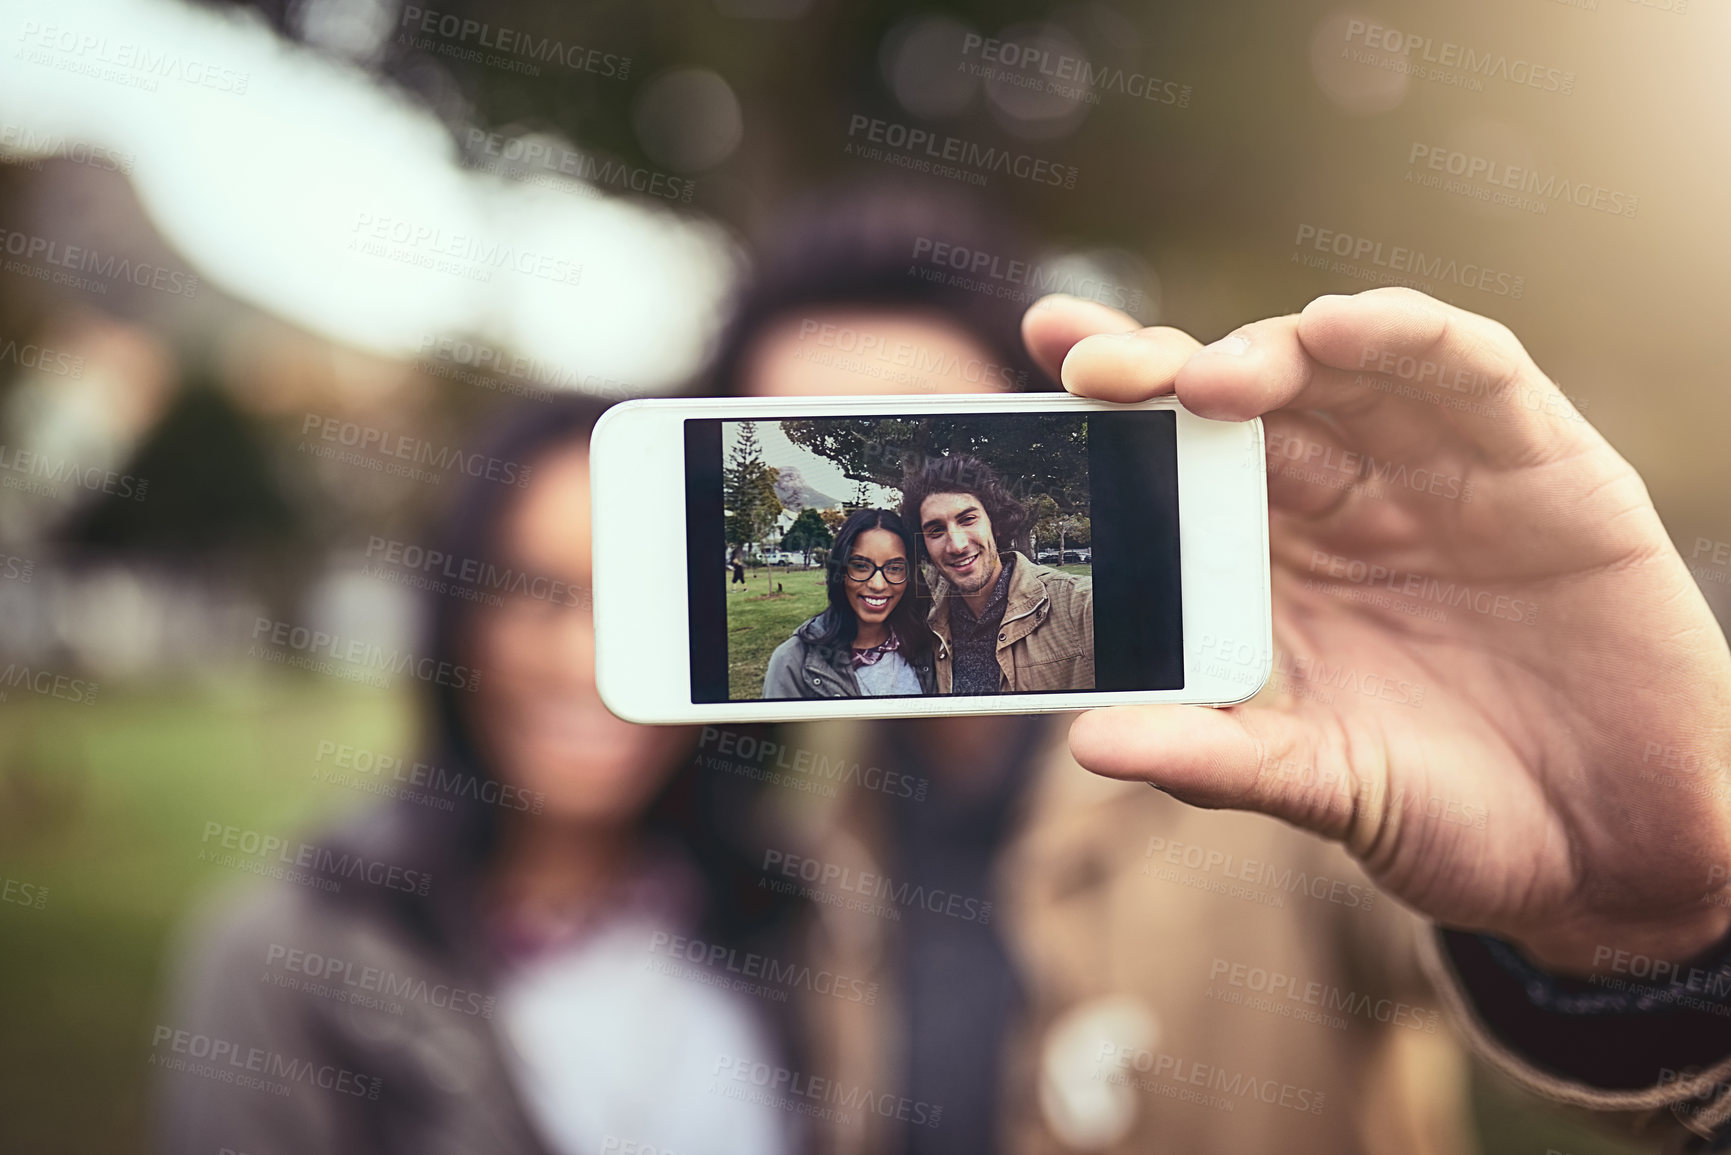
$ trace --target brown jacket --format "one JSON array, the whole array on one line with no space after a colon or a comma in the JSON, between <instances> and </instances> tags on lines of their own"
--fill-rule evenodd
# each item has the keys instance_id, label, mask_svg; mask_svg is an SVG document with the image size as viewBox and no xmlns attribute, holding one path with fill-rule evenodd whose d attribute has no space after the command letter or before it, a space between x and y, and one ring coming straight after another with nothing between
<instances>
[{"instance_id":1,"label":"brown jacket","mask_svg":"<svg viewBox=\"0 0 1731 1155\"><path fill-rule=\"evenodd\" d=\"M989 918L1001 924L1028 1000L1004 1061L1002 1150L1020 1155L1081 1151L1348 1155L1353 1152L1450 1153L1469 1151L1464 1052L1417 965L1415 941L1426 925L1379 893L1341 849L1263 816L1192 809L1142 784L1111 781L1083 771L1068 756L1062 722L1056 719L1029 790L1027 817L1001 855ZM901 1024L895 965L896 918L825 903L811 942L813 965L879 984L876 1005L811 996L804 1007L814 1034L812 1069L847 1086L896 1087ZM807 801L800 819L816 855L857 873L877 871L883 838L881 798L859 790L831 801ZM831 1127L825 1149L838 1155L886 1151L880 1119L867 1112ZM799 743L828 751L849 749L850 723L806 727Z\"/></svg>"},{"instance_id":2,"label":"brown jacket","mask_svg":"<svg viewBox=\"0 0 1731 1155\"><path fill-rule=\"evenodd\" d=\"M1005 611L998 638L997 656L1002 673L1000 692L1042 692L1089 689L1095 686L1093 598L1092 580L1040 565L1011 550L1002 554L1006 562L1014 557ZM955 593L940 581L928 622L940 640L936 651L938 693L952 693L954 656L949 612Z\"/></svg>"}]
</instances>

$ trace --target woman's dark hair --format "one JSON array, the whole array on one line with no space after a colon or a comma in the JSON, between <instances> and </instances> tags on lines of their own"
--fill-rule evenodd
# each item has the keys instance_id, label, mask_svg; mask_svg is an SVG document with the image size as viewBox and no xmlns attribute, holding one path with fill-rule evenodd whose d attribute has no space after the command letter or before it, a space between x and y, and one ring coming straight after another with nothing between
<instances>
[{"instance_id":1,"label":"woman's dark hair","mask_svg":"<svg viewBox=\"0 0 1731 1155\"><path fill-rule=\"evenodd\" d=\"M350 832L373 852L385 846L424 865L431 854L441 895L472 887L497 846L506 809L495 772L471 727L473 695L450 679L427 685L428 760L459 785L449 813L401 801L374 826ZM706 888L702 931L724 942L771 930L797 905L756 885L761 880L752 851L741 843L739 832L750 828L756 787L739 778L706 770L691 749L646 810L641 822L648 841L677 844L689 855ZM479 454L531 471L525 488L473 476L464 479L431 542L459 570L508 575L504 531L511 509L535 482L533 470L551 453L584 444L608 403L584 394L543 402L524 402L507 411L478 442ZM470 598L429 590L424 596L423 628L426 656L455 668L472 664L477 605Z\"/></svg>"},{"instance_id":2,"label":"woman's dark hair","mask_svg":"<svg viewBox=\"0 0 1731 1155\"><path fill-rule=\"evenodd\" d=\"M518 475L528 471L528 485L534 485L533 470L541 458L559 450L585 443L609 402L582 393L542 402L525 402L506 410L480 437L479 451L485 458L515 465ZM460 567L470 566L483 572L489 563L503 571L503 531L508 515L525 488L477 478L466 478L440 517L433 547ZM467 710L472 694L452 685L436 683L432 687L430 721L433 745L443 757L491 776L468 724ZM470 599L427 592L424 623L432 659L467 665L476 603Z\"/></svg>"},{"instance_id":3,"label":"woman's dark hair","mask_svg":"<svg viewBox=\"0 0 1731 1155\"><path fill-rule=\"evenodd\" d=\"M775 323L824 308L874 308L888 311L933 313L957 325L981 342L1019 390L1050 390L1058 388L1028 357L1019 334L1023 304L990 291L995 287L953 267L954 254L989 256L1000 266L1030 259L1033 247L995 203L963 191L924 189L896 181L825 189L779 211L756 249L754 272L725 329L709 374L716 392L731 396L746 393L745 361L756 341ZM951 257L951 264L935 259L939 251Z\"/></svg>"},{"instance_id":4,"label":"woman's dark hair","mask_svg":"<svg viewBox=\"0 0 1731 1155\"><path fill-rule=\"evenodd\" d=\"M908 579L901 596L888 616L887 624L899 639L903 656L911 660L923 656L933 648L934 638L924 619L923 608L928 603L919 590L916 546L903 519L895 511L880 509L861 509L850 514L838 531L827 562L826 587L828 607L819 617L810 642L819 647L849 648L857 635L858 621L846 594L847 569L854 545L861 534L872 529L883 529L893 533L901 540L908 563Z\"/></svg>"},{"instance_id":5,"label":"woman's dark hair","mask_svg":"<svg viewBox=\"0 0 1731 1155\"><path fill-rule=\"evenodd\" d=\"M978 499L991 524L994 541L1000 551L1013 547L1012 543L1030 526L1028 509L1009 492L992 469L973 455L955 454L943 456L930 456L905 476L902 486L901 516L903 520L914 528L915 536L922 541L920 509L924 501L933 494L954 493L971 494Z\"/></svg>"}]
</instances>

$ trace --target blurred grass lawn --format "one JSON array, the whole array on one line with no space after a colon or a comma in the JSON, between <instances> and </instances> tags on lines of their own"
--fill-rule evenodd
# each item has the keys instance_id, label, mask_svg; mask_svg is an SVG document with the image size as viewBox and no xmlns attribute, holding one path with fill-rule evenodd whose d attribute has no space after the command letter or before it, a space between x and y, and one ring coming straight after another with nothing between
<instances>
[{"instance_id":1,"label":"blurred grass lawn","mask_svg":"<svg viewBox=\"0 0 1731 1155\"><path fill-rule=\"evenodd\" d=\"M405 755L414 749L410 697L327 680L250 672L202 686L104 687L97 704L84 706L16 694L0 707L0 875L49 889L43 910L0 902L0 1151L53 1155L116 1155L148 1151L149 1034L159 1015L168 944L177 925L198 896L243 877L197 861L205 822L214 821L285 836L301 833L369 802L369 797L313 779L318 742L327 740ZM1642 1149L1617 1145L1505 1088L1480 1079L1476 1099L1486 1155L1615 1155ZM810 571L792 598L772 600L777 642L822 604L821 571Z\"/></svg>"},{"instance_id":2,"label":"blurred grass lawn","mask_svg":"<svg viewBox=\"0 0 1731 1155\"><path fill-rule=\"evenodd\" d=\"M48 888L44 909L0 905L0 1151L88 1155L148 1150L149 1042L167 977L165 951L180 920L199 895L245 876L197 861L205 822L213 821L288 837L369 802L371 796L317 782L312 777L318 741L327 740L401 754L412 751L410 700L401 694L320 679L247 671L204 687L103 688L95 704L79 705L15 693L0 709L0 875Z\"/></svg>"}]
</instances>

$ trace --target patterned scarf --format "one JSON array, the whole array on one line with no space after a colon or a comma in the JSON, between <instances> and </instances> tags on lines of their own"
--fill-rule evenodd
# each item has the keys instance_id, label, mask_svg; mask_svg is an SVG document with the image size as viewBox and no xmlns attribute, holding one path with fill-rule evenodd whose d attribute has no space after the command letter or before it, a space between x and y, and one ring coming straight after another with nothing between
<instances>
[{"instance_id":1,"label":"patterned scarf","mask_svg":"<svg viewBox=\"0 0 1731 1155\"><path fill-rule=\"evenodd\" d=\"M900 651L900 640L892 630L886 641L870 648L852 650L852 665L856 667L874 665L887 654Z\"/></svg>"}]
</instances>

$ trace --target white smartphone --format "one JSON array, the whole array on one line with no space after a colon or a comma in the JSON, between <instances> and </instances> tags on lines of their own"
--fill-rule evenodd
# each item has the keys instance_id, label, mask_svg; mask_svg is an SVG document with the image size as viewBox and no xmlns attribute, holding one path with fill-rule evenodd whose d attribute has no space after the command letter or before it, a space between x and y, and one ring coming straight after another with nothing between
<instances>
[{"instance_id":1,"label":"white smartphone","mask_svg":"<svg viewBox=\"0 0 1731 1155\"><path fill-rule=\"evenodd\" d=\"M1261 421L1225 422L1198 418L1171 398L1120 406L1059 393L811 398L697 398L630 401L609 409L592 434L593 588L599 694L612 712L631 721L668 724L1056 711L1126 703L1232 704L1253 696L1270 676L1272 653L1266 471Z\"/></svg>"}]
</instances>

